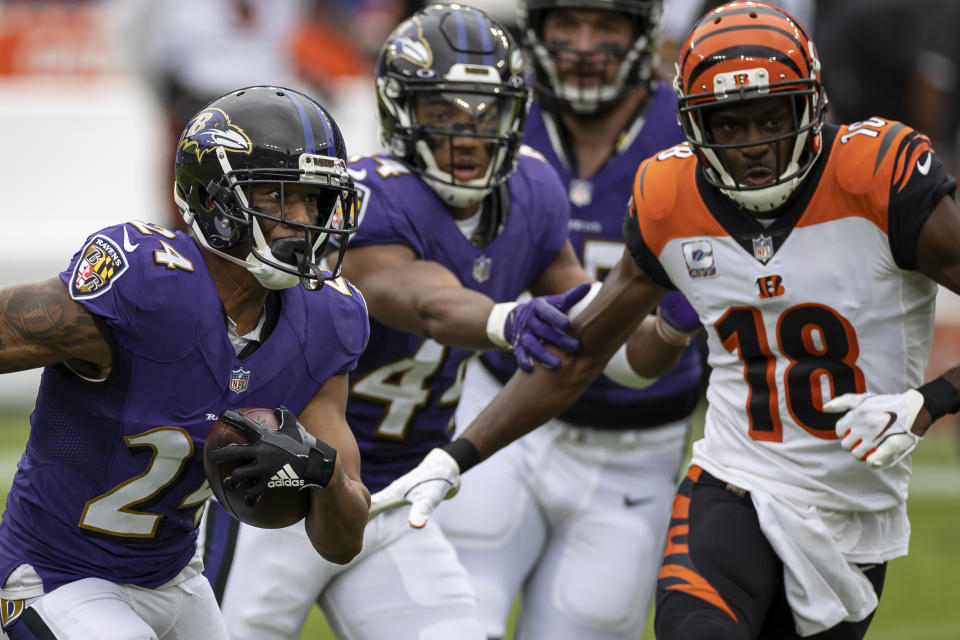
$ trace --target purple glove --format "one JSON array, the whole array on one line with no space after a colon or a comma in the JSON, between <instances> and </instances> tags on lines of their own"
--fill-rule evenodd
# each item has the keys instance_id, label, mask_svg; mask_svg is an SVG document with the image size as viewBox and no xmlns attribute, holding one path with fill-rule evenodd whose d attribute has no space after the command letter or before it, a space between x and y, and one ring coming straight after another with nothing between
<instances>
[{"instance_id":1,"label":"purple glove","mask_svg":"<svg viewBox=\"0 0 960 640\"><path fill-rule=\"evenodd\" d=\"M680 291L675 291L670 293L661 300L657 309L657 329L660 336L667 343L679 346L688 344L701 328L700 320L697 313Z\"/></svg>"},{"instance_id":2,"label":"purple glove","mask_svg":"<svg viewBox=\"0 0 960 640\"><path fill-rule=\"evenodd\" d=\"M590 283L582 283L564 293L538 297L514 307L507 316L503 330L504 338L513 347L519 368L529 372L533 367L533 359L552 369L560 365L560 358L545 347L544 342L554 345L569 353L575 352L580 346L579 341L566 333L571 321L565 314L570 308L585 296L591 287Z\"/></svg>"}]
</instances>

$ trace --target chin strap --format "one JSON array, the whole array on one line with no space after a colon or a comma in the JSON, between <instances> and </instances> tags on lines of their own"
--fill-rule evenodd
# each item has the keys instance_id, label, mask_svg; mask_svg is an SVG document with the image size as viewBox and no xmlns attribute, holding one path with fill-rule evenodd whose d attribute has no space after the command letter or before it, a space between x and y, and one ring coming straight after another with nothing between
<instances>
[{"instance_id":1,"label":"chin strap","mask_svg":"<svg viewBox=\"0 0 960 640\"><path fill-rule=\"evenodd\" d=\"M263 286L268 289L276 290L289 288L297 285L300 281L300 276L282 271L263 262L256 255L251 252L245 260L244 265L247 269L258 281ZM270 260L277 260L271 251L267 246L264 252L264 258Z\"/></svg>"}]
</instances>

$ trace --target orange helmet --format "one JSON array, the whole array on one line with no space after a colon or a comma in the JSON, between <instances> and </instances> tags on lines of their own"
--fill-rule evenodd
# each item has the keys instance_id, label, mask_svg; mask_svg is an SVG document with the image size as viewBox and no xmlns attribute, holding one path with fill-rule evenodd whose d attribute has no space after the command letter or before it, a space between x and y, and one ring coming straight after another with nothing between
<instances>
[{"instance_id":1,"label":"orange helmet","mask_svg":"<svg viewBox=\"0 0 960 640\"><path fill-rule=\"evenodd\" d=\"M820 79L820 64L814 44L805 29L791 16L777 7L759 1L736 1L727 3L708 13L697 22L686 39L677 62L674 87L679 97L678 118L687 138L698 154L707 180L745 208L760 212L770 211L784 203L808 173L819 155L826 100ZM731 145L715 144L705 124L705 110L720 105L727 106L743 101L765 98L774 94L792 97L793 128L789 134L762 141ZM730 172L726 154L728 149L763 144L792 145L786 166L778 166L774 183L759 186L739 184Z\"/></svg>"}]
</instances>

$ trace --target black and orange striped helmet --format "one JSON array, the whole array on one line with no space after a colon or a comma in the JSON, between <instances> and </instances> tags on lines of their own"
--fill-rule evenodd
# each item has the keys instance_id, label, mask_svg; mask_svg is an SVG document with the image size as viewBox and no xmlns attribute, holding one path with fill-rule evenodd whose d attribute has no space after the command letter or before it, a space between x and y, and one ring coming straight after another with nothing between
<instances>
[{"instance_id":1,"label":"black and orange striped helmet","mask_svg":"<svg viewBox=\"0 0 960 640\"><path fill-rule=\"evenodd\" d=\"M821 147L820 131L824 120L826 99L820 79L820 64L814 44L803 26L781 9L760 1L737 1L727 3L708 13L697 22L686 39L677 62L674 87L679 97L678 118L686 136L699 155L706 178L726 195L748 209L760 212L773 210L785 202L807 174L819 155ZM753 146L765 144L792 145L786 166L779 167L774 183L757 186L739 184L728 169L727 150L748 144L723 145L714 143L705 125L705 110L719 105L728 106L740 101L761 99L775 94L792 97L793 128L789 134L749 144Z\"/></svg>"}]
</instances>

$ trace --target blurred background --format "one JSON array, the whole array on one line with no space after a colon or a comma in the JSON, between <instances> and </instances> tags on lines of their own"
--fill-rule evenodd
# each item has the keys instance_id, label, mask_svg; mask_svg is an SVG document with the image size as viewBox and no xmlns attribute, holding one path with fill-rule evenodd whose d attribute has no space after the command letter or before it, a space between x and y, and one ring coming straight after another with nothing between
<instances>
[{"instance_id":1,"label":"blurred background","mask_svg":"<svg viewBox=\"0 0 960 640\"><path fill-rule=\"evenodd\" d=\"M176 228L180 223L172 200L173 150L185 121L208 101L232 89L253 84L276 84L301 89L328 107L343 131L350 154L378 152L373 62L384 38L401 20L424 4L418 0L0 0L0 182L7 239L0 254L0 286L50 278L62 269L90 231L134 218ZM877 116L904 121L926 133L955 176L960 165L958 82L960 68L960 0L784 0L779 3L809 27L820 50L832 121L846 123ZM916 456L910 506L915 532L910 560L897 562L871 638L957 638L959 622L950 566L960 564L955 539L960 516L960 471L956 420L942 419ZM0 450L0 484L5 492L26 433L25 416L32 408L40 371L3 376L0 392L1 431L18 432L13 444ZM672 78L673 60L693 20L720 3L712 0L666 0L661 43L661 73ZM928 372L931 378L960 361L960 298L948 292L939 297L935 343ZM513 29L516 0L475 0L471 3Z\"/></svg>"},{"instance_id":2,"label":"blurred background","mask_svg":"<svg viewBox=\"0 0 960 640\"><path fill-rule=\"evenodd\" d=\"M89 232L120 220L141 219L172 227L180 224L171 196L173 148L186 120L208 101L232 89L253 84L275 84L301 89L328 107L342 129L351 154L379 151L372 66L383 39L400 21L425 3L421 0L0 0L0 181L9 236L0 255L0 286L49 277L61 269ZM875 115L907 122L926 133L955 175L958 167L960 44L960 2L953 0L775 0L810 28L821 52L832 120L849 123ZM714 0L666 0L661 41L661 74L671 77L676 53L694 19L722 2ZM936 348L931 359L931 375L938 375L960 357L960 304L952 294L940 297ZM32 398L38 371L3 377L0 402ZM473 0L473 4L515 30L515 0Z\"/></svg>"}]
</instances>

